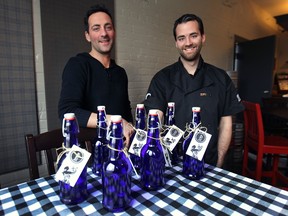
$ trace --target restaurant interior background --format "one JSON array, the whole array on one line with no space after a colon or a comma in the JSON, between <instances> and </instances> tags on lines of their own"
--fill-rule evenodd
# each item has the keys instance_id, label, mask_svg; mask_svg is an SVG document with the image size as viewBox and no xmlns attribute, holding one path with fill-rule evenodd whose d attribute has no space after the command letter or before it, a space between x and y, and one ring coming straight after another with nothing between
<instances>
[{"instance_id":1,"label":"restaurant interior background","mask_svg":"<svg viewBox=\"0 0 288 216\"><path fill-rule=\"evenodd\" d=\"M235 69L234 49L236 40L252 40L275 35L274 67L270 74L283 71L282 67L288 60L288 33L276 23L274 16L288 14L288 0L201 0L123 0L119 1L71 0L0 0L0 71L0 95L0 122L0 182L3 187L29 180L24 135L29 133L36 134L57 128L61 126L57 111L62 71L69 57L73 56L79 52L89 51L89 45L84 39L83 17L88 7L98 2L105 3L114 16L116 31L116 45L112 53L117 63L126 69L129 80L129 91L132 109L144 99L148 85L153 75L160 69L176 61L178 57L173 38L172 31L174 20L185 13L195 13L203 19L207 39L202 54L205 61L231 72ZM262 83L261 72L257 80L247 80L247 82ZM271 4L265 9L265 4ZM42 173L46 172L42 166ZM280 3L284 4L277 9Z\"/></svg>"}]
</instances>

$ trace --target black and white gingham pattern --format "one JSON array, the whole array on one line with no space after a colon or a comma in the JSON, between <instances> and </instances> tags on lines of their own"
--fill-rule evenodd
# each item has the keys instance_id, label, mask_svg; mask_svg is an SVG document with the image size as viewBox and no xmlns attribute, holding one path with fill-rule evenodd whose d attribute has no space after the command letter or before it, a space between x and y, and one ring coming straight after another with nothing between
<instances>
[{"instance_id":1,"label":"black and white gingham pattern","mask_svg":"<svg viewBox=\"0 0 288 216\"><path fill-rule=\"evenodd\" d=\"M133 178L132 191L133 200L130 207L124 213L117 213L116 215L190 215L256 215L288 215L288 191L285 191L221 169L206 165L206 177L198 181L192 181L181 176L181 167L168 168L165 172L166 184L164 188L158 191L146 191L141 189L139 180ZM88 190L90 194L87 200L77 205L69 206L62 204L58 197L59 189L58 184L53 177L42 178L26 183L0 190L0 198L1 204L0 211L0 215L88 215L113 215L102 207L102 199L101 178L95 176L88 168Z\"/></svg>"}]
</instances>

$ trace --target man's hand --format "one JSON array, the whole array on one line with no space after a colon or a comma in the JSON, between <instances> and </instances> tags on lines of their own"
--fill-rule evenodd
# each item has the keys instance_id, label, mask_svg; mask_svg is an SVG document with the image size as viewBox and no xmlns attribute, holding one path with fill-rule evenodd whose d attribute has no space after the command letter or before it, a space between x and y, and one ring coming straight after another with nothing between
<instances>
[{"instance_id":1,"label":"man's hand","mask_svg":"<svg viewBox=\"0 0 288 216\"><path fill-rule=\"evenodd\" d=\"M134 131L133 126L132 124L128 122L123 118L122 117L123 132L124 138L125 136L125 141L124 143L126 147L129 147L130 139ZM96 128L97 122L97 114L95 113L91 113L90 117L88 121L87 127L94 128ZM107 114L106 113L106 118L108 126L109 128L110 123L111 115Z\"/></svg>"},{"instance_id":2,"label":"man's hand","mask_svg":"<svg viewBox=\"0 0 288 216\"><path fill-rule=\"evenodd\" d=\"M130 138L132 135L134 131L133 126L132 124L128 122L124 119L122 119L123 130L123 134L125 138L125 143L124 141L125 147L129 148L130 142Z\"/></svg>"}]
</instances>

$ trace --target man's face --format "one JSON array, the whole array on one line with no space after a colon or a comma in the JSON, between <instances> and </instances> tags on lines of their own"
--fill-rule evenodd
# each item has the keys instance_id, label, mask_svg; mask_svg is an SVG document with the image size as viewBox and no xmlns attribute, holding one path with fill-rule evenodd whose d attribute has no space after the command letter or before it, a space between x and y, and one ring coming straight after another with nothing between
<instances>
[{"instance_id":1,"label":"man's face","mask_svg":"<svg viewBox=\"0 0 288 216\"><path fill-rule=\"evenodd\" d=\"M189 61L193 61L199 58L202 46L205 41L205 35L200 33L197 21L188 21L188 22L180 24L176 27L176 48L178 49L181 56L184 60Z\"/></svg>"},{"instance_id":2,"label":"man's face","mask_svg":"<svg viewBox=\"0 0 288 216\"><path fill-rule=\"evenodd\" d=\"M89 30L89 32L85 31L86 41L91 42L92 50L97 52L101 54L109 54L113 46L115 36L115 32L111 18L105 13L103 12L98 12L91 15L90 16L88 20Z\"/></svg>"}]
</instances>

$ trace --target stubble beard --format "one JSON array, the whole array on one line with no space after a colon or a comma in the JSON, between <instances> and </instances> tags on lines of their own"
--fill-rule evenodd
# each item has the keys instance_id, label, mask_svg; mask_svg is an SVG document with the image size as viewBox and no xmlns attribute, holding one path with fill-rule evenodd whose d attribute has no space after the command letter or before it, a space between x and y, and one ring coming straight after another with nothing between
<instances>
[{"instance_id":1,"label":"stubble beard","mask_svg":"<svg viewBox=\"0 0 288 216\"><path fill-rule=\"evenodd\" d=\"M198 52L192 55L187 55L182 52L180 52L180 56L186 61L188 62L192 62L198 59L200 55L200 52Z\"/></svg>"},{"instance_id":2,"label":"stubble beard","mask_svg":"<svg viewBox=\"0 0 288 216\"><path fill-rule=\"evenodd\" d=\"M182 50L180 50L180 55L184 60L188 62L192 62L198 59L199 59L200 56L201 46L198 46L198 48L194 53L188 54L184 54L186 53Z\"/></svg>"},{"instance_id":3,"label":"stubble beard","mask_svg":"<svg viewBox=\"0 0 288 216\"><path fill-rule=\"evenodd\" d=\"M102 46L94 47L94 48L97 52L103 55L107 55L111 53L111 51L113 48L113 41L111 45L108 46L110 47L100 47Z\"/></svg>"}]
</instances>

